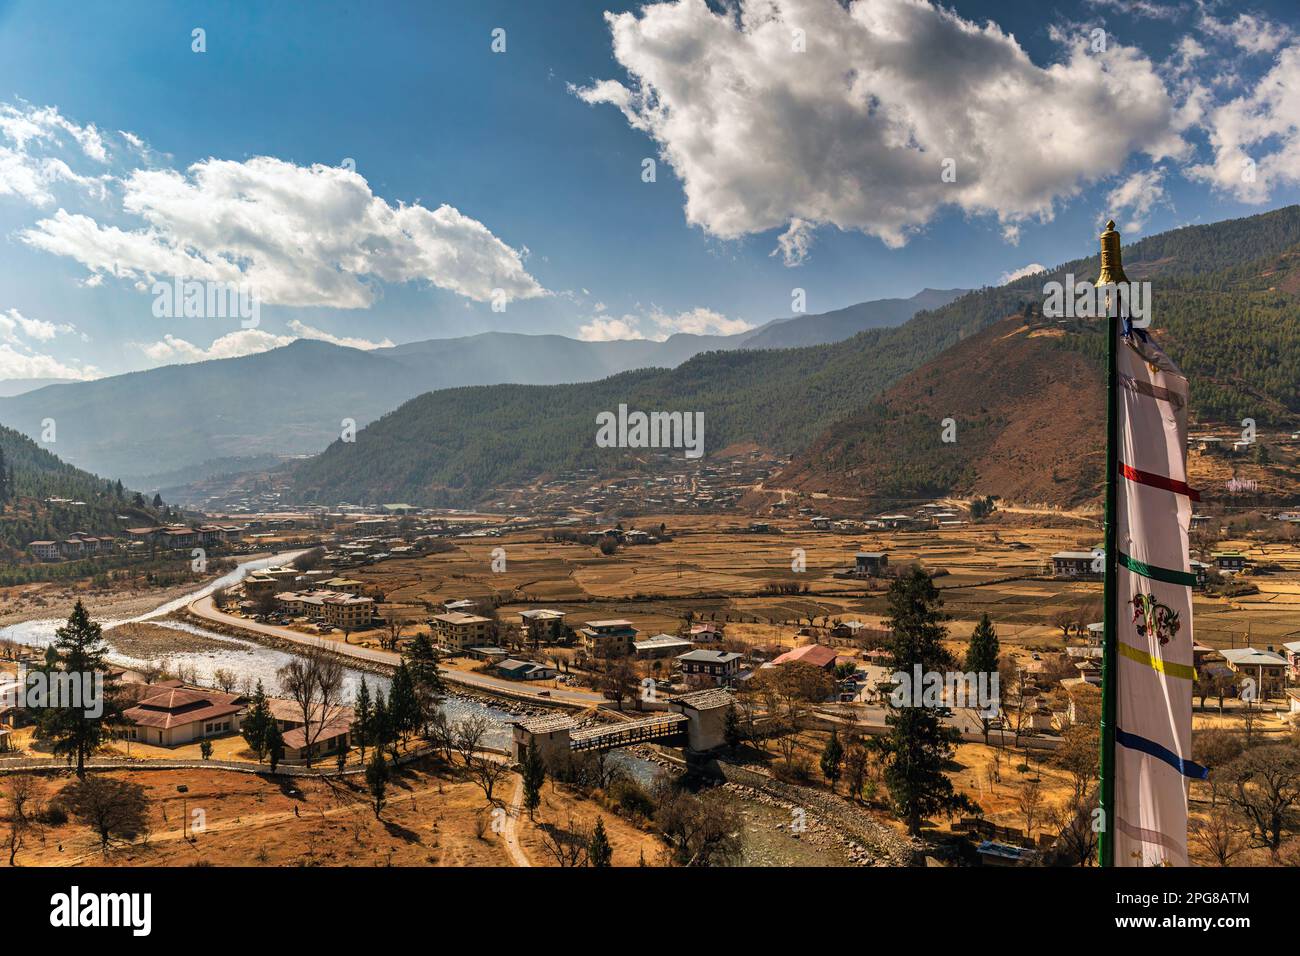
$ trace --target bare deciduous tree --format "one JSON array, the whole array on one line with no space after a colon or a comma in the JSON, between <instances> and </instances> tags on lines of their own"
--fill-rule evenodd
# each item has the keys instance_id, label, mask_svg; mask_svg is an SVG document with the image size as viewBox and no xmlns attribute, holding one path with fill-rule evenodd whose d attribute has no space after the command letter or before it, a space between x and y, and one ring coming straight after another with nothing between
<instances>
[{"instance_id":1,"label":"bare deciduous tree","mask_svg":"<svg viewBox=\"0 0 1300 956\"><path fill-rule=\"evenodd\" d=\"M343 679L343 666L340 659L322 649L312 647L276 671L282 692L297 704L303 718L307 765L311 765L313 745L324 728L343 713L342 693Z\"/></svg>"}]
</instances>

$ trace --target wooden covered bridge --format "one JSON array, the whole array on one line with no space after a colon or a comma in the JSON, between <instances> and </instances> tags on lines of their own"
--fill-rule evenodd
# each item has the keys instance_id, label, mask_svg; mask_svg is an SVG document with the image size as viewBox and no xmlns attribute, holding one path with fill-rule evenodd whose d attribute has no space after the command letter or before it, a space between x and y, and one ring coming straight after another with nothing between
<instances>
[{"instance_id":1,"label":"wooden covered bridge","mask_svg":"<svg viewBox=\"0 0 1300 956\"><path fill-rule=\"evenodd\" d=\"M725 714L733 704L732 696L722 689L708 689L667 700L668 709L628 722L612 723L580 728L572 717L562 714L548 714L514 721L514 758L522 761L530 743L535 743L546 759L570 752L595 752L644 743L659 743L701 752L721 746L724 741Z\"/></svg>"}]
</instances>

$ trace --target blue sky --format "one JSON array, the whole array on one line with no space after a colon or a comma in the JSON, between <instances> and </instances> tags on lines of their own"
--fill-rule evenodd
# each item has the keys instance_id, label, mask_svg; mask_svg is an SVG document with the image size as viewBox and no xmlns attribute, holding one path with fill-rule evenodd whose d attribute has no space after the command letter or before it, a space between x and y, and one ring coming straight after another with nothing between
<instances>
[{"instance_id":1,"label":"blue sky","mask_svg":"<svg viewBox=\"0 0 1300 956\"><path fill-rule=\"evenodd\" d=\"M805 288L812 313L928 287L981 286L1032 263L1050 265L1093 249L1098 222L1113 212L1130 239L1180 225L1246 215L1298 200L1297 90L1300 86L1300 17L1288 3L1233 6L1163 0L1094 0L1084 3L952 3L949 13L906 0L861 0L849 10L831 0L746 0L736 3L491 2L205 4L0 2L0 378L101 375L274 347L302 334L363 346L499 330L605 337L734 330L790 314L791 289ZM184 269L205 279L255 278L263 304L256 330L222 318L156 317L151 286ZM505 52L491 50L495 28L505 29ZM193 29L205 30L205 52L194 52ZM943 160L955 161L955 181L942 181ZM655 160L655 182L642 181L645 159Z\"/></svg>"}]
</instances>

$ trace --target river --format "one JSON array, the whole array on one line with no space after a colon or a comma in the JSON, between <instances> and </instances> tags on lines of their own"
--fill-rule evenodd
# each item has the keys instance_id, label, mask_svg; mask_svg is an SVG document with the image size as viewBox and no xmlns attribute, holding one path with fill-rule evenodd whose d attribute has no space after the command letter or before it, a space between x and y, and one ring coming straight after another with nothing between
<instances>
[{"instance_id":1,"label":"river","mask_svg":"<svg viewBox=\"0 0 1300 956\"><path fill-rule=\"evenodd\" d=\"M237 568L189 593L133 618L101 621L114 663L127 667L137 667L164 659L173 671L179 668L192 669L200 683L214 684L215 671L226 670L254 682L261 679L269 695L277 693L279 685L277 671L295 657L291 653L262 645L253 641L218 633L184 622L166 619L168 615L217 590L234 586L251 572L290 561L302 551L293 551L242 563ZM147 659L133 656L114 648L112 626L145 621L163 627L200 636L224 647L220 650L166 652ZM516 718L508 711L452 694L445 699L442 708L451 722L468 715L484 715L490 722L484 743L497 748L508 748L512 735L508 722ZM0 629L0 637L26 646L45 647L54 642L56 630L66 619L44 619L20 622ZM371 688L388 692L389 678L358 670L344 663L343 698L350 700L355 694L363 674ZM648 781L658 769L653 763L619 752L615 757L637 780Z\"/></svg>"}]
</instances>

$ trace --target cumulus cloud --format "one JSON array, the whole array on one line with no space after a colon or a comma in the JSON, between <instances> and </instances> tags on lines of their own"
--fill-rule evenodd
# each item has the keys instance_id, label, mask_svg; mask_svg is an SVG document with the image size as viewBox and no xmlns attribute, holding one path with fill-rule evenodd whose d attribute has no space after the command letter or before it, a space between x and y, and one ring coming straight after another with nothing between
<instances>
[{"instance_id":1,"label":"cumulus cloud","mask_svg":"<svg viewBox=\"0 0 1300 956\"><path fill-rule=\"evenodd\" d=\"M1023 277L1047 271L1046 267L1039 263L1034 262L1014 270L1002 273L998 281L998 285L1005 285Z\"/></svg>"},{"instance_id":2,"label":"cumulus cloud","mask_svg":"<svg viewBox=\"0 0 1300 956\"><path fill-rule=\"evenodd\" d=\"M493 235L486 226L446 204L432 210L420 205L392 205L372 193L366 180L354 171L320 165L300 166L271 157L256 157L244 162L210 159L192 165L185 174L169 169L136 169L124 181L123 209L143 219L145 228L123 230L62 209L19 235L30 246L75 259L94 272L126 276L145 286L158 277L174 276L251 283L265 304L358 308L370 306L377 297L374 280L397 283L423 281L476 301L513 300L545 295L543 287L523 268L523 255Z\"/></svg>"},{"instance_id":3,"label":"cumulus cloud","mask_svg":"<svg viewBox=\"0 0 1300 956\"><path fill-rule=\"evenodd\" d=\"M161 341L139 346L148 357L158 363L189 363L217 359L233 358L266 351L289 344L296 339L290 335L281 336L258 329L240 329L218 337L205 349L186 340L167 333Z\"/></svg>"},{"instance_id":4,"label":"cumulus cloud","mask_svg":"<svg viewBox=\"0 0 1300 956\"><path fill-rule=\"evenodd\" d=\"M1261 203L1267 201L1274 186L1300 183L1300 44L1293 44L1280 52L1271 68L1248 95L1235 98L1208 111L1206 122L1214 155L1211 162L1191 166L1185 171L1189 178L1202 181L1244 202Z\"/></svg>"},{"instance_id":5,"label":"cumulus cloud","mask_svg":"<svg viewBox=\"0 0 1300 956\"><path fill-rule=\"evenodd\" d=\"M827 224L868 233L897 248L946 206L997 218L1012 239L1020 222L1052 219L1058 202L1077 194L1084 184L1117 173L1129 155L1143 152L1153 160L1184 155L1189 147L1175 128L1175 106L1154 66L1142 52L1112 40L1103 53L1090 51L1087 33L1062 37L1063 57L1047 66L1037 66L1013 37L991 22L978 25L926 0L781 0L745 0L715 13L703 0L675 0L646 6L636 13L606 14L616 59L628 74L628 83L605 79L573 90L586 103L614 105L632 126L649 134L684 185L686 221L722 238L734 238L778 228L787 230L777 247L786 261L799 261L811 227ZM955 182L941 180L944 159L955 160ZM804 31L806 52L796 52L795 30Z\"/></svg>"},{"instance_id":6,"label":"cumulus cloud","mask_svg":"<svg viewBox=\"0 0 1300 956\"><path fill-rule=\"evenodd\" d=\"M1124 232L1139 232L1144 226L1149 212L1156 204L1165 200L1166 195L1164 186L1165 170L1160 167L1134 172L1109 193L1107 208L1109 215L1118 215L1123 211L1128 211L1128 216L1122 227Z\"/></svg>"},{"instance_id":7,"label":"cumulus cloud","mask_svg":"<svg viewBox=\"0 0 1300 956\"><path fill-rule=\"evenodd\" d=\"M585 341L605 341L643 339L648 337L638 329L639 319L631 315L620 318L597 316L579 328L578 339Z\"/></svg>"},{"instance_id":8,"label":"cumulus cloud","mask_svg":"<svg viewBox=\"0 0 1300 956\"><path fill-rule=\"evenodd\" d=\"M341 346L363 350L371 350L379 348L391 348L395 344L386 337L378 341L373 341L357 337L337 336L293 319L287 326L297 335L302 338L324 341Z\"/></svg>"},{"instance_id":9,"label":"cumulus cloud","mask_svg":"<svg viewBox=\"0 0 1300 956\"><path fill-rule=\"evenodd\" d=\"M14 346L6 342L0 342L0 379L60 378L86 380L99 377L99 370L94 366L74 361L67 362L49 355Z\"/></svg>"},{"instance_id":10,"label":"cumulus cloud","mask_svg":"<svg viewBox=\"0 0 1300 956\"><path fill-rule=\"evenodd\" d=\"M74 325L66 324L57 324L45 320L26 317L15 309L10 309L0 315L0 339L15 344L19 342L20 336L40 342L47 342L60 333L70 333L75 331Z\"/></svg>"},{"instance_id":11,"label":"cumulus cloud","mask_svg":"<svg viewBox=\"0 0 1300 956\"><path fill-rule=\"evenodd\" d=\"M719 335L736 334L754 328L751 323L738 319L731 319L711 309L699 307L673 315L656 308L651 310L646 317L626 313L621 317L597 315L580 327L578 337L585 341L642 340L664 341L672 334ZM652 332L646 332L642 325L653 326Z\"/></svg>"}]
</instances>

